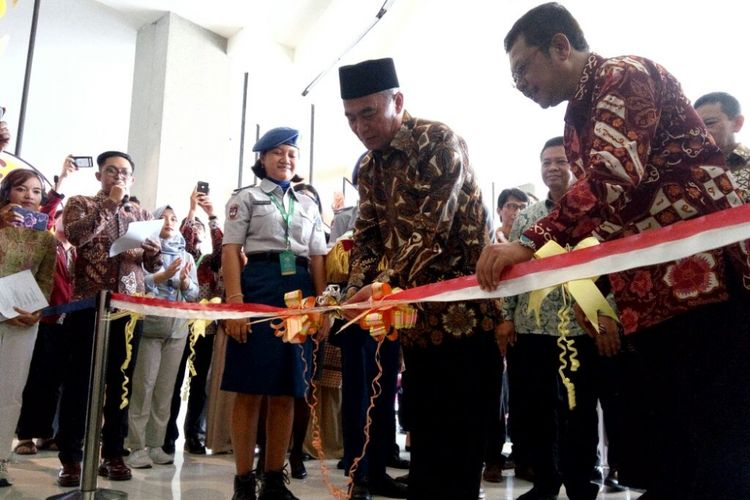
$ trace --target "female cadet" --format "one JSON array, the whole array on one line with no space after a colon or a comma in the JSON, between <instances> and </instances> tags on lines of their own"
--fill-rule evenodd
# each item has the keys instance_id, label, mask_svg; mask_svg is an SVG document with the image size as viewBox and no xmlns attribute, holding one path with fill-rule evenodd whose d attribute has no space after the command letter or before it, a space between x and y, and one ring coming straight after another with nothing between
<instances>
[{"instance_id":1,"label":"female cadet","mask_svg":"<svg viewBox=\"0 0 750 500\"><path fill-rule=\"evenodd\" d=\"M324 256L327 250L321 219L314 200L290 189L290 182L301 180L295 173L298 151L297 144L298 130L282 127L269 130L253 147L253 151L260 152L260 157L252 169L261 182L234 195L227 205L222 261L227 303L259 303L284 307L284 293L300 289L304 296L321 295L325 285ZM259 499L264 500L297 499L285 486L284 462L292 428L294 398L304 396L311 369L311 347L309 339L303 344L282 343L267 322L250 326L246 320L226 320L225 331L232 338L228 341L222 390L237 392L232 417L232 437L236 468L233 500L255 499L255 475L252 469L261 401L267 395L265 465ZM243 251L248 263L242 269Z\"/></svg>"}]
</instances>

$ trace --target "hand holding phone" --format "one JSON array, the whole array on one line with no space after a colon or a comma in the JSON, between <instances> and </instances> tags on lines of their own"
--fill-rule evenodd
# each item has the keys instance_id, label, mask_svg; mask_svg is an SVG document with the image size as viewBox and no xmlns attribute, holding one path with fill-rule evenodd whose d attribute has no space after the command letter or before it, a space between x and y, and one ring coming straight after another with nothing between
<instances>
[{"instance_id":1,"label":"hand holding phone","mask_svg":"<svg viewBox=\"0 0 750 500\"><path fill-rule=\"evenodd\" d=\"M93 158L90 156L72 156L73 160L77 168L93 168Z\"/></svg>"},{"instance_id":2,"label":"hand holding phone","mask_svg":"<svg viewBox=\"0 0 750 500\"><path fill-rule=\"evenodd\" d=\"M18 226L41 231L47 231L48 218L47 214L26 209L22 207L14 206L11 210L22 217L22 221L13 225L18 225Z\"/></svg>"}]
</instances>

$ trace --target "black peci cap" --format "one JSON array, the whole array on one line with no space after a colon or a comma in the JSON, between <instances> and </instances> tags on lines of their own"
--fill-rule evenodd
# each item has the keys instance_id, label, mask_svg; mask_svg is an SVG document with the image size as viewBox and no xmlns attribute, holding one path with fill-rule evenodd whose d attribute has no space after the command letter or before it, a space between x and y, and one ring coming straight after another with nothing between
<instances>
[{"instance_id":1,"label":"black peci cap","mask_svg":"<svg viewBox=\"0 0 750 500\"><path fill-rule=\"evenodd\" d=\"M353 99L373 94L388 89L399 87L398 79L395 68L394 62L392 58L382 58L384 59L368 60L353 65L343 66L339 68L339 73L341 97L344 100Z\"/></svg>"}]
</instances>

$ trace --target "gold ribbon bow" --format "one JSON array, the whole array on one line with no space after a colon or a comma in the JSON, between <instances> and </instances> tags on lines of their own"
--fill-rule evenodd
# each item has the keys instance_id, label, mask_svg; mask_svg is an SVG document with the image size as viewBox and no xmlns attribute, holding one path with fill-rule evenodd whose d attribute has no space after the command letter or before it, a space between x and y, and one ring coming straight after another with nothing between
<instances>
[{"instance_id":1,"label":"gold ribbon bow","mask_svg":"<svg viewBox=\"0 0 750 500\"><path fill-rule=\"evenodd\" d=\"M371 310L366 313L360 318L359 323L360 327L369 330L370 334L376 341L380 341L384 337L390 340L395 341L398 337L398 329L411 328L416 324L417 314L415 309L411 305L401 304L403 305L391 306L377 310ZM393 289L386 283L375 282L371 285L372 291L372 300L381 300L394 293L401 291L398 287Z\"/></svg>"},{"instance_id":2,"label":"gold ribbon bow","mask_svg":"<svg viewBox=\"0 0 750 500\"><path fill-rule=\"evenodd\" d=\"M586 279L572 280L561 285L564 291L568 293L578 304L592 325L597 329L599 313L607 316L617 321L617 315L594 283L596 277ZM538 325L540 321L541 302L557 287L553 286L530 292L527 313L534 312ZM567 251L555 241L549 241L534 254L534 258L544 258L564 253ZM588 237L577 244L573 251L597 245L598 241L592 237Z\"/></svg>"},{"instance_id":3,"label":"gold ribbon bow","mask_svg":"<svg viewBox=\"0 0 750 500\"><path fill-rule=\"evenodd\" d=\"M319 330L321 322L321 313L302 313L288 316L276 322L272 321L271 325L276 336L281 338L285 342L297 344L303 343L308 335L313 335ZM316 303L316 297L309 297L303 298L301 290L296 290L291 292L285 293L284 300L287 308L303 310L315 307Z\"/></svg>"},{"instance_id":4,"label":"gold ribbon bow","mask_svg":"<svg viewBox=\"0 0 750 500\"><path fill-rule=\"evenodd\" d=\"M561 289L562 304L558 312L558 330L559 334L557 343L561 350L559 357L560 361L558 372L567 391L568 405L571 410L575 408L576 404L575 386L570 378L566 375L565 370L569 368L570 372L576 372L580 366L580 362L577 358L578 352L573 339L568 338L571 313L571 305L570 298L576 301L591 324L598 329L598 318L600 313L617 320L616 314L594 283L596 277L574 280L558 285ZM541 305L544 300L557 286L532 291L529 295L527 314L534 312L538 326L540 322ZM564 253L565 249L554 241L549 241L534 254L534 258L544 258ZM599 244L595 238L591 237L581 241L573 250L590 247Z\"/></svg>"}]
</instances>

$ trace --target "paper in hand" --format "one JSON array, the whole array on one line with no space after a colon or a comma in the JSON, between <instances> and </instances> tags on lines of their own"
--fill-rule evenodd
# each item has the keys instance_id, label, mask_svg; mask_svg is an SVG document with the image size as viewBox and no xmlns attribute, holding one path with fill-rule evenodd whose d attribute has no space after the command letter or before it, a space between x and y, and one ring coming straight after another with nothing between
<instances>
[{"instance_id":1,"label":"paper in hand","mask_svg":"<svg viewBox=\"0 0 750 500\"><path fill-rule=\"evenodd\" d=\"M19 315L13 307L17 307L28 312L35 312L44 308L49 305L44 295L30 270L25 270L0 279L0 314L6 318L13 318Z\"/></svg>"},{"instance_id":2,"label":"paper in hand","mask_svg":"<svg viewBox=\"0 0 750 500\"><path fill-rule=\"evenodd\" d=\"M113 257L125 251L140 248L147 238L156 241L159 239L159 235L164 222L159 219L145 221L134 221L129 223L126 234L115 240L110 248L109 256Z\"/></svg>"}]
</instances>

